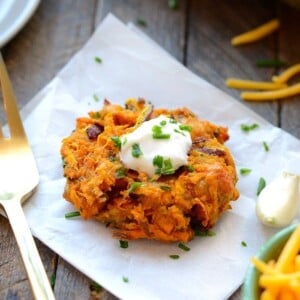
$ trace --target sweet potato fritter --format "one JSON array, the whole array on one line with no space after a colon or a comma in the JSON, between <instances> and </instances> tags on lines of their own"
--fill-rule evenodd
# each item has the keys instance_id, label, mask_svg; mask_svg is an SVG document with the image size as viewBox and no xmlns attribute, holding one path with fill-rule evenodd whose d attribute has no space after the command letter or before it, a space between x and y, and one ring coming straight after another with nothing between
<instances>
[{"instance_id":1,"label":"sweet potato fritter","mask_svg":"<svg viewBox=\"0 0 300 300\"><path fill-rule=\"evenodd\" d=\"M238 199L239 193L236 187L237 177L233 158L224 143L229 137L227 129L197 118L188 108L181 108L172 110L162 109L154 109L145 117L151 119L162 114L169 116L184 124L191 126L192 147L188 154L188 166L179 168L174 174L149 177L144 173L125 168L119 158L119 149L113 141L112 137L119 136L129 132L136 123L141 120L141 115L147 103L143 100L128 99L124 107L112 104L106 100L103 107L100 111L90 112L88 117L77 118L76 128L69 137L65 138L62 143L61 152L64 164L64 175L67 180L64 193L64 198L74 204L84 219L94 218L113 228L115 237L122 239L152 239L169 242L178 241L186 242L194 238L194 228L209 229L216 223L222 213L230 208L230 201ZM142 185L131 192L129 188L133 182L142 182Z\"/></svg>"}]
</instances>

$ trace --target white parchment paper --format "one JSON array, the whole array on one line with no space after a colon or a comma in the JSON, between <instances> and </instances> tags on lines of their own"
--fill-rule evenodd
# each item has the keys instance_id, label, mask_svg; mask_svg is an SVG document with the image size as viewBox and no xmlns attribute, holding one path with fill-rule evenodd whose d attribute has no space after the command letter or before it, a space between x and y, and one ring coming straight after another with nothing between
<instances>
[{"instance_id":1,"label":"white parchment paper","mask_svg":"<svg viewBox=\"0 0 300 300\"><path fill-rule=\"evenodd\" d=\"M24 124L37 161L41 179L37 192L24 207L33 234L82 272L122 299L162 299L166 300L197 299L226 299L239 287L243 280L250 258L275 230L266 228L259 223L255 215L256 190L259 178L264 177L268 182L284 170L294 172L300 170L299 140L273 126L226 94L190 72L154 43L146 39L124 25L110 14L102 23L88 42L59 73L23 110ZM187 244L191 249L188 253L178 248L177 244L167 244L151 241L131 241L128 249L120 249L118 240L112 238L111 231L101 224L93 221L84 221L79 218L70 220L65 219L64 214L75 209L62 198L65 180L62 176L62 166L59 152L62 138L70 134L75 125L75 119L79 116L84 116L89 111L102 108L102 100L107 97L111 102L123 104L128 97L143 97L150 101L157 107L173 107L188 106L200 117L228 127L231 137L228 143L237 164L237 169L244 167L253 169L251 174L240 178L238 185L241 193L239 200L233 203L233 209L225 213L213 230L217 234L212 237L199 237ZM261 126L253 132L245 133L240 130L241 123L257 123ZM266 153L262 144L263 140L269 144L270 151ZM173 260L168 257L172 254L179 254L181 259ZM101 64L95 62L95 56L101 57ZM96 95L101 101L95 101L92 95ZM247 247L242 246L242 241L247 242ZM123 277L128 278L129 282L124 282Z\"/></svg>"}]
</instances>

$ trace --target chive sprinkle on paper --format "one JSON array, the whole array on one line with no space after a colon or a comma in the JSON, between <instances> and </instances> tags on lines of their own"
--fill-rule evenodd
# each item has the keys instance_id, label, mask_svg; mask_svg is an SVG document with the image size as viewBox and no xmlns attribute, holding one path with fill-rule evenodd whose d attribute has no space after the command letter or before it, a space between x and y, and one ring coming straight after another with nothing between
<instances>
[{"instance_id":1,"label":"chive sprinkle on paper","mask_svg":"<svg viewBox=\"0 0 300 300\"><path fill-rule=\"evenodd\" d=\"M185 251L190 251L190 248L186 245L182 243L179 243L178 246L179 248Z\"/></svg>"},{"instance_id":2,"label":"chive sprinkle on paper","mask_svg":"<svg viewBox=\"0 0 300 300\"><path fill-rule=\"evenodd\" d=\"M263 146L265 151L268 152L270 150L268 145L267 142L263 141Z\"/></svg>"},{"instance_id":3,"label":"chive sprinkle on paper","mask_svg":"<svg viewBox=\"0 0 300 300\"><path fill-rule=\"evenodd\" d=\"M214 231L210 230L203 230L195 229L194 232L195 232L195 236L207 237L211 237L216 235L216 233Z\"/></svg>"},{"instance_id":4,"label":"chive sprinkle on paper","mask_svg":"<svg viewBox=\"0 0 300 300\"><path fill-rule=\"evenodd\" d=\"M129 278L124 276L123 275L122 279L124 283L128 283L129 282Z\"/></svg>"},{"instance_id":5,"label":"chive sprinkle on paper","mask_svg":"<svg viewBox=\"0 0 300 300\"><path fill-rule=\"evenodd\" d=\"M241 168L240 170L240 174L244 176L245 176L251 173L252 170L248 168Z\"/></svg>"},{"instance_id":6,"label":"chive sprinkle on paper","mask_svg":"<svg viewBox=\"0 0 300 300\"><path fill-rule=\"evenodd\" d=\"M246 247L247 247L247 243L245 241L241 241L241 246Z\"/></svg>"},{"instance_id":7,"label":"chive sprinkle on paper","mask_svg":"<svg viewBox=\"0 0 300 300\"><path fill-rule=\"evenodd\" d=\"M65 218L69 219L72 218L79 216L80 216L80 212L78 211L73 211L75 212L70 212L65 214Z\"/></svg>"},{"instance_id":8,"label":"chive sprinkle on paper","mask_svg":"<svg viewBox=\"0 0 300 300\"><path fill-rule=\"evenodd\" d=\"M128 241L123 240L119 240L120 249L121 248L125 249L128 248Z\"/></svg>"},{"instance_id":9,"label":"chive sprinkle on paper","mask_svg":"<svg viewBox=\"0 0 300 300\"><path fill-rule=\"evenodd\" d=\"M240 127L243 132L248 132L256 129L259 128L259 125L255 123L251 124L241 124L241 126Z\"/></svg>"},{"instance_id":10,"label":"chive sprinkle on paper","mask_svg":"<svg viewBox=\"0 0 300 300\"><path fill-rule=\"evenodd\" d=\"M257 191L256 195L257 193L257 197L265 187L266 186L266 182L264 178L261 177L259 180Z\"/></svg>"},{"instance_id":11,"label":"chive sprinkle on paper","mask_svg":"<svg viewBox=\"0 0 300 300\"><path fill-rule=\"evenodd\" d=\"M95 57L95 62L100 63L102 63L102 59L99 57Z\"/></svg>"},{"instance_id":12,"label":"chive sprinkle on paper","mask_svg":"<svg viewBox=\"0 0 300 300\"><path fill-rule=\"evenodd\" d=\"M94 93L93 98L95 102L99 102L100 101L99 97L95 94Z\"/></svg>"}]
</instances>

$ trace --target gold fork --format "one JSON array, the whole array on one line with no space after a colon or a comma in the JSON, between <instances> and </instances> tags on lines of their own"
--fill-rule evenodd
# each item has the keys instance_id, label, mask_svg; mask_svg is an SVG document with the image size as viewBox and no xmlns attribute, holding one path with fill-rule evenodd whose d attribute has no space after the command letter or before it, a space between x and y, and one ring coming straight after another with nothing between
<instances>
[{"instance_id":1,"label":"gold fork","mask_svg":"<svg viewBox=\"0 0 300 300\"><path fill-rule=\"evenodd\" d=\"M38 184L39 176L34 158L26 137L12 88L4 62L0 52L0 79L3 98L4 109L10 134L10 137L5 137L0 123L0 204L4 209L9 220L18 244L35 299L55 299L47 276L30 230L25 218L21 205L22 202L32 195Z\"/></svg>"}]
</instances>

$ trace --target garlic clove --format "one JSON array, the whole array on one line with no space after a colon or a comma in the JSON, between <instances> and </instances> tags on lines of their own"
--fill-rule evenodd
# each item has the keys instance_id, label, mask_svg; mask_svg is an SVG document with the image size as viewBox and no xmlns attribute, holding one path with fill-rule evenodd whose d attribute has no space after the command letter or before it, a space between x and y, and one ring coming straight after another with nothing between
<instances>
[{"instance_id":1,"label":"garlic clove","mask_svg":"<svg viewBox=\"0 0 300 300\"><path fill-rule=\"evenodd\" d=\"M297 214L300 199L299 190L299 175L294 174L286 172L283 172L263 189L260 194L257 200L256 207L256 214L259 220L264 224L268 226L275 227L283 227L289 225L295 218Z\"/></svg>"}]
</instances>

